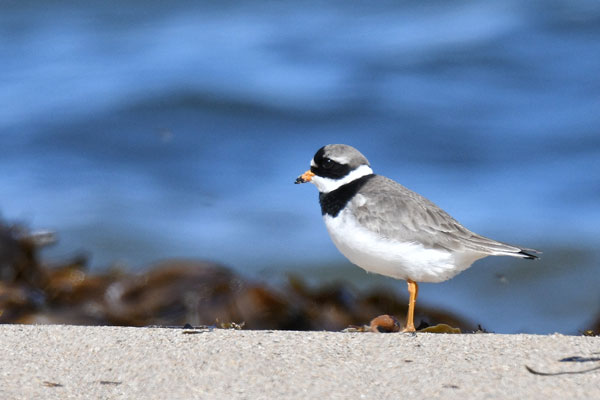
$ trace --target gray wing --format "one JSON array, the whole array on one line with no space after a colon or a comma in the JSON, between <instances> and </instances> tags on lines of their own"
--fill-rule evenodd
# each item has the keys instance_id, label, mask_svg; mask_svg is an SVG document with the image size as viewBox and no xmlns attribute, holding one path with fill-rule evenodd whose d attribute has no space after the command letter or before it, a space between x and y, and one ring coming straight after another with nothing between
<instances>
[{"instance_id":1,"label":"gray wing","mask_svg":"<svg viewBox=\"0 0 600 400\"><path fill-rule=\"evenodd\" d=\"M359 223L368 229L390 239L401 241L412 241L421 243L429 248L442 248L454 251L468 250L487 254L510 255L527 258L537 258L528 252L536 252L536 250L526 249L496 241L482 236L468 230L443 210L427 199L392 180L382 176L377 175L363 186L358 194L369 192L369 197L357 196L353 201L354 210Z\"/></svg>"}]
</instances>

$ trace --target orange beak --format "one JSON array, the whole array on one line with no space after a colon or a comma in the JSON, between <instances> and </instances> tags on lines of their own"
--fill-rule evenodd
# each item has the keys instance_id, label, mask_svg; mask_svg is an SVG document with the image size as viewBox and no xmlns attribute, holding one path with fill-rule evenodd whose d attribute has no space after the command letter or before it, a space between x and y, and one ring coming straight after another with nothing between
<instances>
[{"instance_id":1,"label":"orange beak","mask_svg":"<svg viewBox=\"0 0 600 400\"><path fill-rule=\"evenodd\" d=\"M309 170L308 170L300 176L295 180L295 184L305 183L310 182L315 175L314 173Z\"/></svg>"}]
</instances>

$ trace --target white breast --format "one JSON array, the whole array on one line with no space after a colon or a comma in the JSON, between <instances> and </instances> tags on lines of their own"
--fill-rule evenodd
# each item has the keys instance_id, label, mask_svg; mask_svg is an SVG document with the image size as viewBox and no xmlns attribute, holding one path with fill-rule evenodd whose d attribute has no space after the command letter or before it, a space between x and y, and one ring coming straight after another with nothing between
<instances>
[{"instance_id":1,"label":"white breast","mask_svg":"<svg viewBox=\"0 0 600 400\"><path fill-rule=\"evenodd\" d=\"M396 241L382 237L358 224L351 212L346 208L339 213L335 218L328 215L323 216L325 223L332 240L340 252L356 265L368 271L404 280L408 279L418 282L440 282L451 278L468 267L476 260L485 256L481 254L467 253L453 253L444 249L437 249L425 248L421 243Z\"/></svg>"}]
</instances>

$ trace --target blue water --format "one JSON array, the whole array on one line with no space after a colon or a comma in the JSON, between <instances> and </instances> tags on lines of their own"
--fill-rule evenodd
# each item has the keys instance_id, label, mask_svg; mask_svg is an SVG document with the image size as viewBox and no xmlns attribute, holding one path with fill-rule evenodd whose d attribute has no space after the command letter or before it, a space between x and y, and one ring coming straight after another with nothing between
<instances>
[{"instance_id":1,"label":"blue water","mask_svg":"<svg viewBox=\"0 0 600 400\"><path fill-rule=\"evenodd\" d=\"M279 279L289 270L307 274L315 268L326 276L328 266L338 264L336 278L348 279L358 286L383 283L402 292L405 284L367 275L347 263L331 244L321 220L315 187L293 185L294 178L308 168L309 159L323 144L340 142L356 146L368 157L375 171L393 178L437 203L468 227L487 236L544 250L543 259L535 264L509 259L486 260L447 283L423 286L420 301L452 310L499 332L577 332L600 313L600 206L600 4L596 1L410 2L336 2L318 3L268 2L222 3L122 1L118 5L98 2L0 0L0 212L3 218L57 231L61 241L45 254L56 261L80 252L89 253L94 269L117 264L139 269L166 257L210 258L259 279Z\"/></svg>"}]
</instances>

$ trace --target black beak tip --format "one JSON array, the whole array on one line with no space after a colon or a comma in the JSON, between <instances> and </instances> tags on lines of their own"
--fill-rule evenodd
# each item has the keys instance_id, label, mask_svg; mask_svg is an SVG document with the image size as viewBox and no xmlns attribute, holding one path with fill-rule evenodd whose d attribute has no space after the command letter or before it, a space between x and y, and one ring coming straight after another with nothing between
<instances>
[{"instance_id":1,"label":"black beak tip","mask_svg":"<svg viewBox=\"0 0 600 400\"><path fill-rule=\"evenodd\" d=\"M305 183L304 179L300 176L295 180L294 184L298 184Z\"/></svg>"}]
</instances>

